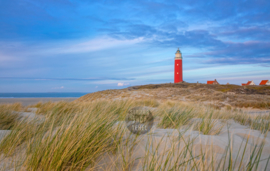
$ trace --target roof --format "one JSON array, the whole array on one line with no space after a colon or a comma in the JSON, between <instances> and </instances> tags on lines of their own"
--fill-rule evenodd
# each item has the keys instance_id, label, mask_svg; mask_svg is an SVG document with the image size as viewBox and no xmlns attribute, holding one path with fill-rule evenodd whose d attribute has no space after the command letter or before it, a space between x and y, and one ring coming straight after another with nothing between
<instances>
[{"instance_id":1,"label":"roof","mask_svg":"<svg viewBox=\"0 0 270 171\"><path fill-rule=\"evenodd\" d=\"M216 79L213 81L207 81L207 84L212 84L216 83L219 84Z\"/></svg>"},{"instance_id":2,"label":"roof","mask_svg":"<svg viewBox=\"0 0 270 171\"><path fill-rule=\"evenodd\" d=\"M181 53L181 52L178 47L178 51L177 49L176 53Z\"/></svg>"},{"instance_id":3,"label":"roof","mask_svg":"<svg viewBox=\"0 0 270 171\"><path fill-rule=\"evenodd\" d=\"M248 84L242 83L242 86L244 86Z\"/></svg>"},{"instance_id":4,"label":"roof","mask_svg":"<svg viewBox=\"0 0 270 171\"><path fill-rule=\"evenodd\" d=\"M258 85L267 85L265 84L269 81L267 80L262 80L260 84Z\"/></svg>"}]
</instances>

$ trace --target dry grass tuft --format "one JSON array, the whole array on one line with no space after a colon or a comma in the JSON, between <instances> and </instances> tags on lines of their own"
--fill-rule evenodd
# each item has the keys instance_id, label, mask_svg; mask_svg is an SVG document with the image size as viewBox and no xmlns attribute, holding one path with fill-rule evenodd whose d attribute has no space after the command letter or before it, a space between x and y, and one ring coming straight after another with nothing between
<instances>
[{"instance_id":1,"label":"dry grass tuft","mask_svg":"<svg viewBox=\"0 0 270 171\"><path fill-rule=\"evenodd\" d=\"M26 151L25 156L21 160L21 165L13 164L14 170L20 170L22 165L27 170L96 170L101 167L101 163L111 162L111 166L102 170L130 170L141 162L141 170L250 170L256 170L257 164L261 160L262 149L264 144L260 144L250 150L252 150L247 163L245 163L240 159L244 157L243 147L245 149L247 145L244 144L239 152L240 161L236 162L232 155L233 149L229 141L228 147L223 153L221 158L214 156L213 149L206 150L206 146L198 148L192 140L182 135L189 131L196 130L205 135L217 135L226 123L227 120L233 120L243 125L246 125L253 129L259 130L266 135L269 130L270 115L260 116L253 116L229 110L222 111L205 105L193 103L188 103L176 101L158 101L154 99L140 100L126 99L128 100L95 100L88 102L57 102L39 103L35 106L39 108L37 113L45 116L44 122L37 122L36 120L24 121L14 124L8 128L12 129L11 133L2 140L0 144L0 155L9 156L16 155L24 150ZM140 137L126 132L126 128L122 124L129 109L136 106L147 106L154 111L154 116L159 122L157 126L160 128L172 128L178 132L178 136L172 137L156 137L156 140L148 134L149 139L145 140L145 145L141 157L133 158L137 151L137 146L140 142ZM16 107L1 105L0 111L8 111L12 112ZM172 142L167 148L160 148L160 146L165 140ZM0 113L0 117L5 115L10 113ZM12 123L18 118L14 118L11 123ZM4 123L9 123L7 119ZM180 129L185 131L180 133ZM106 161L105 156L109 156Z\"/></svg>"},{"instance_id":2,"label":"dry grass tuft","mask_svg":"<svg viewBox=\"0 0 270 171\"><path fill-rule=\"evenodd\" d=\"M14 111L18 111L22 109L21 104L19 103L16 103L12 104L0 105L0 130L7 130L12 128L16 124L19 117L19 115Z\"/></svg>"},{"instance_id":3,"label":"dry grass tuft","mask_svg":"<svg viewBox=\"0 0 270 171\"><path fill-rule=\"evenodd\" d=\"M160 123L159 124L160 127L163 128L178 128L184 125L187 125L190 120L195 116L194 113L194 108L190 108L186 106L182 105L176 105L176 104L172 107L161 107L159 111L159 114L161 117L162 118ZM169 103L165 104L170 106L172 105L170 101Z\"/></svg>"},{"instance_id":4,"label":"dry grass tuft","mask_svg":"<svg viewBox=\"0 0 270 171\"><path fill-rule=\"evenodd\" d=\"M236 107L245 108L251 107L253 108L266 109L270 109L270 102L264 101L259 101L252 100L248 101L237 102L233 105Z\"/></svg>"}]
</instances>

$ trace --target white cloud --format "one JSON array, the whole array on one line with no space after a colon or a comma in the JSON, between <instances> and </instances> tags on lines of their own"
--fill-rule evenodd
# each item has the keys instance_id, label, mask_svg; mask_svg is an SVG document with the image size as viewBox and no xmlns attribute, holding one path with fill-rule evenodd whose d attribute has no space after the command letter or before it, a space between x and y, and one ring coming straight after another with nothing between
<instances>
[{"instance_id":1,"label":"white cloud","mask_svg":"<svg viewBox=\"0 0 270 171\"><path fill-rule=\"evenodd\" d=\"M117 87L118 86L123 86L125 84L123 83L118 83Z\"/></svg>"},{"instance_id":2,"label":"white cloud","mask_svg":"<svg viewBox=\"0 0 270 171\"><path fill-rule=\"evenodd\" d=\"M80 53L91 52L106 49L120 46L121 47L131 45L145 41L145 39L143 38L138 38L130 40L120 40L107 37L100 37L98 38L90 39L86 40L86 39L83 40L81 39L69 41L69 40L45 43L41 43L30 47L27 47L23 45L19 45L16 47L20 49L24 52L23 54L29 55L30 54L44 54L48 55L53 54L61 54ZM33 49L30 51L24 51L23 49L30 49L28 48ZM20 54L22 54L22 53L21 51Z\"/></svg>"},{"instance_id":3,"label":"white cloud","mask_svg":"<svg viewBox=\"0 0 270 171\"><path fill-rule=\"evenodd\" d=\"M135 78L134 80L121 80L123 79L116 80L112 80L108 79L107 81L107 79L105 80L90 81L87 83L86 84L104 85L114 85L120 83L125 83L128 85L133 82L136 82ZM129 83L126 83L128 81Z\"/></svg>"},{"instance_id":4,"label":"white cloud","mask_svg":"<svg viewBox=\"0 0 270 171\"><path fill-rule=\"evenodd\" d=\"M142 39L144 38L139 38L131 40L120 40L109 38L103 37L105 38L100 38L89 40L79 42L65 45L62 47L60 47L52 50L57 50L54 52L63 53L79 53L95 51L118 46L130 45L138 43L144 40Z\"/></svg>"},{"instance_id":5,"label":"white cloud","mask_svg":"<svg viewBox=\"0 0 270 171\"><path fill-rule=\"evenodd\" d=\"M17 57L15 57L11 55L7 55L0 52L0 66L5 66L9 64L13 64L11 63L21 61L23 60Z\"/></svg>"},{"instance_id":6,"label":"white cloud","mask_svg":"<svg viewBox=\"0 0 270 171\"><path fill-rule=\"evenodd\" d=\"M129 85L129 83L118 83L117 86L124 86Z\"/></svg>"},{"instance_id":7,"label":"white cloud","mask_svg":"<svg viewBox=\"0 0 270 171\"><path fill-rule=\"evenodd\" d=\"M142 42L147 41L142 37L138 38L129 40L120 40L108 37L103 36L99 37L90 39L65 40L56 41L41 43L37 43L31 46L27 45L27 42L4 42L0 41L0 66L5 62L9 62L27 60L29 56L35 55L39 55L44 54L42 55L46 56L61 54L69 54L84 53L97 51L107 49L119 47L124 48L122 47L133 45ZM6 55L1 51L5 51L7 55Z\"/></svg>"}]
</instances>

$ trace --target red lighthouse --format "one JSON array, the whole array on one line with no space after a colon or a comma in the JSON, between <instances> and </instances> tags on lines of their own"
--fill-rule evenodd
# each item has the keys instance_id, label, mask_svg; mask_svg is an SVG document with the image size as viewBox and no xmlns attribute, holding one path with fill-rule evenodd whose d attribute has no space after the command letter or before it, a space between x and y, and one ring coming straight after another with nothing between
<instances>
[{"instance_id":1,"label":"red lighthouse","mask_svg":"<svg viewBox=\"0 0 270 171\"><path fill-rule=\"evenodd\" d=\"M182 55L180 49L179 51L179 47L175 54L175 59L174 74L174 83L182 82L183 80L182 65Z\"/></svg>"}]
</instances>

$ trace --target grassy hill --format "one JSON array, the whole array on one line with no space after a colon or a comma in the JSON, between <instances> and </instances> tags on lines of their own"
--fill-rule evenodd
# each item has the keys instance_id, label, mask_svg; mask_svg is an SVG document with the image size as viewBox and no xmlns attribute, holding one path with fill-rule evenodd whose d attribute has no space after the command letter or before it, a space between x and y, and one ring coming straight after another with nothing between
<instances>
[{"instance_id":1,"label":"grassy hill","mask_svg":"<svg viewBox=\"0 0 270 171\"><path fill-rule=\"evenodd\" d=\"M206 104L212 105L218 108L227 107L225 108L240 107L240 108L245 107L269 109L270 105L270 86L249 86L227 85L212 85L192 83L167 83L165 84L151 84L138 86L134 86L123 89L117 90L108 90L91 93L81 97L76 101L92 101L98 99L109 99L113 100L130 98L142 100L143 99L153 99L161 101L168 100L177 101L198 102Z\"/></svg>"},{"instance_id":2,"label":"grassy hill","mask_svg":"<svg viewBox=\"0 0 270 171\"><path fill-rule=\"evenodd\" d=\"M152 84L137 86L130 87L127 89L135 89L133 90L142 89L147 89L166 88L184 88L199 89L201 88L210 89L223 92L234 92L238 94L253 94L270 95L270 86L242 86L230 84L231 85L214 85L191 83L167 83L165 84Z\"/></svg>"},{"instance_id":3,"label":"grassy hill","mask_svg":"<svg viewBox=\"0 0 270 171\"><path fill-rule=\"evenodd\" d=\"M259 87L243 87L232 85L211 85L182 83L184 84L163 84L136 86L118 90L107 90L88 94L73 102L55 102L39 103L29 106L22 106L18 103L0 105L0 170L194 170L199 171L224 170L270 170L269 162L270 158L270 138L268 133L270 129L270 114L259 115L230 109L244 105L241 107L268 108L270 99L268 94L259 94L264 90ZM151 112L154 118L153 126L149 132L140 136L129 131L126 119L130 110L141 105ZM216 108L224 108L228 110L220 110ZM244 92L253 92L248 94Z\"/></svg>"}]
</instances>

